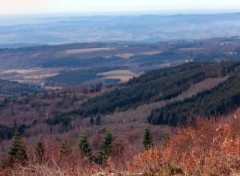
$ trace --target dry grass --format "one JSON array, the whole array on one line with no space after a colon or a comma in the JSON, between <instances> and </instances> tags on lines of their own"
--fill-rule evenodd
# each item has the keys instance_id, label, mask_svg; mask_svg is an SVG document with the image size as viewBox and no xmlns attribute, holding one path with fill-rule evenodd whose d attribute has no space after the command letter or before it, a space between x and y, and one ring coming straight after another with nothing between
<instances>
[{"instance_id":1,"label":"dry grass","mask_svg":"<svg viewBox=\"0 0 240 176\"><path fill-rule=\"evenodd\" d=\"M162 52L160 51L145 51L147 52L133 53L125 53L117 54L116 56L121 58L128 59L133 56L138 55L150 55L159 54Z\"/></svg>"},{"instance_id":2,"label":"dry grass","mask_svg":"<svg viewBox=\"0 0 240 176\"><path fill-rule=\"evenodd\" d=\"M101 51L108 51L117 49L114 47L107 47L105 48L91 48L81 49L77 49L65 50L65 53L68 54L76 54L85 53L89 53Z\"/></svg>"},{"instance_id":3,"label":"dry grass","mask_svg":"<svg viewBox=\"0 0 240 176\"><path fill-rule=\"evenodd\" d=\"M180 129L177 134L170 139L163 148L159 149L156 148L139 154L128 163L128 169L134 172L142 171L143 172L165 174L163 173L171 171L165 169L170 167L174 170L174 168L181 168L181 169L185 175L191 175L208 176L210 175L223 176L239 175L240 173L240 119L237 114L233 117L229 117L228 122L212 122L200 120L197 126Z\"/></svg>"},{"instance_id":4,"label":"dry grass","mask_svg":"<svg viewBox=\"0 0 240 176\"><path fill-rule=\"evenodd\" d=\"M106 79L118 79L122 82L126 82L133 78L134 77L135 77L138 75L134 73L129 70L113 70L115 71L111 71L102 73L99 73L96 75L104 77Z\"/></svg>"},{"instance_id":5,"label":"dry grass","mask_svg":"<svg viewBox=\"0 0 240 176\"><path fill-rule=\"evenodd\" d=\"M206 120L198 119L196 124L183 128L179 128L177 132L172 134L166 141L164 145L155 145L155 147L149 150L140 150L137 154L132 154L132 143L124 144L124 140L114 144L114 152L105 165L100 166L83 158L76 154L76 149L72 150L72 153L68 156L60 159L57 151L47 152L47 156L45 162L39 164L30 159L28 164L22 165L16 165L10 168L0 169L0 175L27 176L35 175L38 176L94 176L100 175L101 172L103 176L114 175L127 175L132 176L136 175L151 176L169 176L174 175L197 176L235 176L240 175L240 109L231 115L218 120ZM53 147L52 150L57 150L59 147ZM51 153L56 153L53 155L49 154Z\"/></svg>"},{"instance_id":6,"label":"dry grass","mask_svg":"<svg viewBox=\"0 0 240 176\"><path fill-rule=\"evenodd\" d=\"M184 91L181 95L177 97L174 101L181 101L188 97L191 97L195 95L200 92L207 90L209 90L217 86L221 83L227 80L228 77L224 77L222 78L208 78L203 81L200 82L195 84L190 87L189 88L188 90Z\"/></svg>"},{"instance_id":7,"label":"dry grass","mask_svg":"<svg viewBox=\"0 0 240 176\"><path fill-rule=\"evenodd\" d=\"M23 83L32 83L41 85L41 83L43 83L46 78L50 77L55 76L59 73L61 69L59 68L50 68L52 69L46 68L40 68L36 67L38 68L26 69L13 69L0 71L0 78L10 80L17 81Z\"/></svg>"},{"instance_id":8,"label":"dry grass","mask_svg":"<svg viewBox=\"0 0 240 176\"><path fill-rule=\"evenodd\" d=\"M56 161L51 161L51 162L39 164L30 164L30 163L26 166L19 165L15 165L12 169L8 171L6 175L19 176L66 176L89 176L94 174L95 173L101 172L101 169L97 166L91 164L85 165L87 164L83 165L82 164L80 160L79 163L75 163L74 165L70 165L66 164L64 165L60 164L60 165L55 162Z\"/></svg>"},{"instance_id":9,"label":"dry grass","mask_svg":"<svg viewBox=\"0 0 240 176\"><path fill-rule=\"evenodd\" d=\"M126 158L123 162L120 158L127 154L115 156L109 158L107 164L101 167L84 159L80 159L73 155L57 162L51 160L42 164L30 163L24 166L20 165L16 165L12 168L7 170L6 175L21 176L28 176L32 175L41 176L81 176L102 175L107 176L115 173L115 175L159 175L161 176L170 175L201 176L235 176L240 174L240 119L238 113L233 116L229 116L227 120L222 120L218 122L212 121L198 120L197 125L181 129L167 141L164 146L157 146L149 150L143 151L132 157Z\"/></svg>"}]
</instances>

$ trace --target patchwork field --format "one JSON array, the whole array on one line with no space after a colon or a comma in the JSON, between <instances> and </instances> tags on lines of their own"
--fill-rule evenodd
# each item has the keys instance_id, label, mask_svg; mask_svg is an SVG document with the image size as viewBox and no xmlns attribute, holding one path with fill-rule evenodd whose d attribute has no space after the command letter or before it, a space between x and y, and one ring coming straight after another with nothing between
<instances>
[{"instance_id":1,"label":"patchwork field","mask_svg":"<svg viewBox=\"0 0 240 176\"><path fill-rule=\"evenodd\" d=\"M223 60L239 60L240 53L239 49L240 45L240 40L237 38L219 38L195 41L178 41L150 43L87 43L41 46L17 48L12 48L0 49L0 79L16 81L23 83L36 84L49 89L59 87L76 85L101 83L106 84L113 84L125 82L132 78L142 74L150 70L174 66L194 61L215 61L219 62Z\"/></svg>"},{"instance_id":2,"label":"patchwork field","mask_svg":"<svg viewBox=\"0 0 240 176\"><path fill-rule=\"evenodd\" d=\"M115 55L115 56L126 59L130 59L132 57L136 55L136 53L122 53L124 54L119 54ZM159 54L162 52L160 51L150 51L146 52L138 53L138 55L147 55L151 56L152 55Z\"/></svg>"},{"instance_id":3,"label":"patchwork field","mask_svg":"<svg viewBox=\"0 0 240 176\"><path fill-rule=\"evenodd\" d=\"M73 54L86 53L90 53L94 52L103 51L115 50L117 48L112 48L108 47L110 48L92 48L80 49L76 49L66 50L65 53L68 54Z\"/></svg>"},{"instance_id":4,"label":"patchwork field","mask_svg":"<svg viewBox=\"0 0 240 176\"><path fill-rule=\"evenodd\" d=\"M57 68L46 68L36 67L38 68L22 69L17 69L1 70L0 73L0 77L1 79L5 79L13 81L17 81L21 83L35 84L39 85L44 86L44 80L50 77L57 76L61 69Z\"/></svg>"},{"instance_id":5,"label":"patchwork field","mask_svg":"<svg viewBox=\"0 0 240 176\"><path fill-rule=\"evenodd\" d=\"M138 75L138 74L131 72L133 71L127 70L115 70L113 71L106 72L100 73L97 74L97 75L105 78L106 79L116 79L120 80L121 83L126 82L133 78L133 77L137 77Z\"/></svg>"}]
</instances>

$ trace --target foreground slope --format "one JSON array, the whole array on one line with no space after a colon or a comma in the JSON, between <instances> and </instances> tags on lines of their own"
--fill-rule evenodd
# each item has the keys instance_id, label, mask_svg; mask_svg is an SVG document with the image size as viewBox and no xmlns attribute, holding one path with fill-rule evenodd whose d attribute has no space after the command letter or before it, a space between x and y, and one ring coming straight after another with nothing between
<instances>
[{"instance_id":1,"label":"foreground slope","mask_svg":"<svg viewBox=\"0 0 240 176\"><path fill-rule=\"evenodd\" d=\"M240 159L239 151L240 137L240 124L239 111L223 118L226 120L215 121L203 120L199 120L196 125L178 129L176 133L172 133L165 141L163 145L155 145L147 150L142 148L138 152L134 154L132 144L122 145L118 143L114 143L112 151L106 163L102 165L92 162L90 158L82 156L75 148L74 146L70 146L71 152L59 157L56 145L53 151L49 152L51 149L50 141L45 141L43 146L47 146L46 152L43 156L43 160L39 161L34 158L34 151L28 149L28 161L19 161L14 164L12 163L8 165L7 158L1 158L0 163L0 173L3 175L15 174L14 175L34 175L38 176L45 175L53 176L58 175L74 176L80 175L85 176L100 175L104 176L113 175L139 175L143 176L148 175L156 176L160 175L164 176L167 175L172 176L176 175L181 176L192 176L190 175L209 176L221 175L228 176L236 176L240 174L240 169L239 165Z\"/></svg>"}]
</instances>

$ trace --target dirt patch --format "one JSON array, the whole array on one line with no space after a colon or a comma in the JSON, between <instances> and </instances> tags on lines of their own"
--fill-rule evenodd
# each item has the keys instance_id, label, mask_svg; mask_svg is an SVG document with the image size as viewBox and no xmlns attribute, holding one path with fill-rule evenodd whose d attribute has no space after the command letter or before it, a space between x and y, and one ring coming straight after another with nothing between
<instances>
[{"instance_id":1,"label":"dirt patch","mask_svg":"<svg viewBox=\"0 0 240 176\"><path fill-rule=\"evenodd\" d=\"M128 59L131 57L135 56L136 55L150 55L159 54L162 52L160 51L146 51L148 52L134 53L125 53L114 55L121 58Z\"/></svg>"},{"instance_id":2,"label":"dirt patch","mask_svg":"<svg viewBox=\"0 0 240 176\"><path fill-rule=\"evenodd\" d=\"M4 74L29 74L40 70L38 68L34 68L32 69L15 69L5 70L0 73Z\"/></svg>"},{"instance_id":3,"label":"dirt patch","mask_svg":"<svg viewBox=\"0 0 240 176\"><path fill-rule=\"evenodd\" d=\"M115 71L111 71L97 74L97 76L100 76L105 78L106 79L119 79L121 83L122 82L126 82L133 78L134 77L138 76L138 75L134 73L129 70L113 70Z\"/></svg>"},{"instance_id":4,"label":"dirt patch","mask_svg":"<svg viewBox=\"0 0 240 176\"><path fill-rule=\"evenodd\" d=\"M38 68L33 68L31 69L19 69L13 70L15 69L0 71L0 78L9 80L16 81L23 83L27 83L34 84L43 85L44 81L44 79L57 75L60 71L62 69L56 69L50 68L52 69Z\"/></svg>"},{"instance_id":5,"label":"dirt patch","mask_svg":"<svg viewBox=\"0 0 240 176\"><path fill-rule=\"evenodd\" d=\"M186 98L191 97L202 91L208 90L213 88L220 84L221 83L227 80L228 77L224 77L222 78L209 78L204 80L204 81L197 83L193 85L187 90L182 93L182 94L177 97L176 97L174 101L181 101L185 99Z\"/></svg>"},{"instance_id":6,"label":"dirt patch","mask_svg":"<svg viewBox=\"0 0 240 176\"><path fill-rule=\"evenodd\" d=\"M102 51L108 51L117 49L114 47L109 47L107 48L91 48L81 49L77 49L65 50L65 53L68 54L75 54L84 53L88 53Z\"/></svg>"},{"instance_id":7,"label":"dirt patch","mask_svg":"<svg viewBox=\"0 0 240 176\"><path fill-rule=\"evenodd\" d=\"M52 77L58 75L58 73L48 73L44 74L45 73L37 75L24 76L22 77L26 80L34 80L45 79L49 77Z\"/></svg>"},{"instance_id":8,"label":"dirt patch","mask_svg":"<svg viewBox=\"0 0 240 176\"><path fill-rule=\"evenodd\" d=\"M45 86L45 89L48 90L62 90L64 88L59 86L55 86L49 87L51 86Z\"/></svg>"}]
</instances>

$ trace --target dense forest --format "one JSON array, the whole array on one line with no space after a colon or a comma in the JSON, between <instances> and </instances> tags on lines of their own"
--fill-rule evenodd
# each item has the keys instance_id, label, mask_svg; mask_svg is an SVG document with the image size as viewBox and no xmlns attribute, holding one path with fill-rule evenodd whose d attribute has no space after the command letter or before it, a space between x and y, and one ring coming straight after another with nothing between
<instances>
[{"instance_id":1,"label":"dense forest","mask_svg":"<svg viewBox=\"0 0 240 176\"><path fill-rule=\"evenodd\" d=\"M232 163L232 151L238 153L239 139L239 124L237 117L230 113L230 118L226 115L239 107L240 103L240 62L221 62L217 63L193 62L169 68L150 71L123 84L112 86L106 86L99 84L72 87L56 90L48 90L31 94L23 94L15 96L7 96L0 101L1 122L0 129L0 141L1 145L0 156L0 169L7 173L16 173L20 172L39 175L49 175L60 172L69 173L73 175L95 175L103 171L107 173L119 173L125 176L130 170L133 174L144 173L149 175L170 173L170 175L186 173L197 174L196 168L200 166L202 170L227 175L225 164L228 156L227 163ZM177 99L194 85L213 79L222 80L212 88L201 90L192 97L185 98L181 100ZM141 120L136 115L132 121L133 110L161 102L169 102L156 108ZM227 126L223 123L224 119L219 118L218 121L209 121L196 118L196 122L178 130L167 125L177 126L187 124L188 120L194 120L197 115L213 119L215 115L224 115L227 119ZM215 169L215 160L221 164L217 170L202 168L207 167L209 163L208 159L212 161ZM118 114L123 112L126 116L119 120ZM230 167L236 169L240 166L236 164ZM190 150L192 154L190 161L188 155ZM111 171L103 170L110 167ZM217 151L212 157L212 151ZM202 158L207 162L202 162ZM220 168L225 168L223 172ZM161 124L165 126L156 126ZM95 168L90 170L87 168Z\"/></svg>"},{"instance_id":2,"label":"dense forest","mask_svg":"<svg viewBox=\"0 0 240 176\"><path fill-rule=\"evenodd\" d=\"M159 109L154 110L148 118L148 122L154 124L158 124L171 125L175 126L180 124L185 126L188 121L190 122L196 118L194 117L203 116L201 117L212 118L221 115L225 115L239 107L240 103L240 75L236 75L231 77L225 82L221 84L215 88L202 92L191 98L189 98L179 102L173 103Z\"/></svg>"},{"instance_id":3,"label":"dense forest","mask_svg":"<svg viewBox=\"0 0 240 176\"><path fill-rule=\"evenodd\" d=\"M78 85L86 83L89 84L90 81L89 80L91 80L91 82L97 83L101 82L105 83L98 75L98 73L121 69L125 69L127 67L119 67L115 66L117 67L100 67L89 69L76 70L64 71L60 72L58 75L51 77L50 77L45 80L45 85L52 86L71 86Z\"/></svg>"},{"instance_id":4,"label":"dense forest","mask_svg":"<svg viewBox=\"0 0 240 176\"><path fill-rule=\"evenodd\" d=\"M223 77L235 73L239 68L240 64L232 62L222 62L217 64L213 63L197 62L193 62L179 66L163 69L151 71L137 78L135 78L113 90L95 98L91 99L83 104L79 109L73 112L69 113L69 115L77 115L83 117L88 117L93 115L102 114L106 114L111 113L117 110L125 110L136 107L143 104L160 101L169 100L172 98L176 97L186 90L192 85L202 81L208 78Z\"/></svg>"},{"instance_id":5,"label":"dense forest","mask_svg":"<svg viewBox=\"0 0 240 176\"><path fill-rule=\"evenodd\" d=\"M36 86L32 85L24 84L13 81L4 80L0 79L0 94L5 94L9 95L8 94L12 95L27 93L35 93L41 91L41 90L40 86Z\"/></svg>"},{"instance_id":6,"label":"dense forest","mask_svg":"<svg viewBox=\"0 0 240 176\"><path fill-rule=\"evenodd\" d=\"M99 116L106 123L105 117L109 115L118 118L116 113L125 112L124 118L131 118L128 111L134 111L140 107L150 105L149 111L141 117L145 123L147 121L150 123L156 125L160 124L177 126L181 120L181 125L186 124L189 118L199 116L207 117L219 115L225 115L234 110L240 105L239 98L240 62L191 62L182 65L150 71L132 79L128 82L113 86L105 86L98 84L87 87L72 87L57 91L47 91L29 95L16 96L3 98L0 102L1 113L4 117L0 129L0 135L2 139L11 139L14 129L18 129L21 134L27 135L35 127L37 123L43 125L47 133L64 133L70 131L75 128L74 123L83 120L86 125L91 125L91 118L96 122ZM206 90L199 90L193 97L189 96L179 100L178 97L180 97L193 86L213 78L219 78L221 81L214 86ZM18 118L24 116L25 122L18 122ZM138 120L138 116L135 113L133 118ZM157 104L164 101L164 104ZM2 132L7 130L7 134ZM102 69L107 70L104 66Z\"/></svg>"},{"instance_id":7,"label":"dense forest","mask_svg":"<svg viewBox=\"0 0 240 176\"><path fill-rule=\"evenodd\" d=\"M1 125L0 123L0 142L1 144L2 140L11 139L13 132L14 131L10 128L4 125Z\"/></svg>"}]
</instances>

